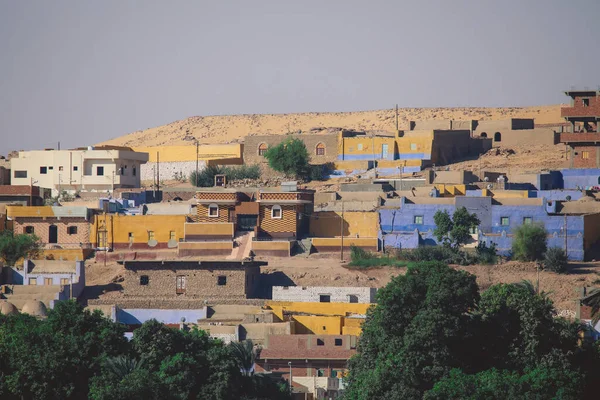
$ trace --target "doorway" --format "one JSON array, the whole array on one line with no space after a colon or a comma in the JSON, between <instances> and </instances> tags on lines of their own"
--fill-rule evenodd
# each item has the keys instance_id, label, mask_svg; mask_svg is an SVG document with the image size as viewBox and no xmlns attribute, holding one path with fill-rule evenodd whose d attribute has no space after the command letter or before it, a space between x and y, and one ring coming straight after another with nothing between
<instances>
[{"instance_id":1,"label":"doorway","mask_svg":"<svg viewBox=\"0 0 600 400\"><path fill-rule=\"evenodd\" d=\"M50 225L49 228L49 236L48 243L55 244L58 242L58 230L56 225Z\"/></svg>"},{"instance_id":2,"label":"doorway","mask_svg":"<svg viewBox=\"0 0 600 400\"><path fill-rule=\"evenodd\" d=\"M253 231L254 229L257 225L257 215L243 214L237 216L237 230L240 231Z\"/></svg>"},{"instance_id":3,"label":"doorway","mask_svg":"<svg viewBox=\"0 0 600 400\"><path fill-rule=\"evenodd\" d=\"M186 277L184 276L177 276L176 279L176 294L185 294L186 290Z\"/></svg>"}]
</instances>

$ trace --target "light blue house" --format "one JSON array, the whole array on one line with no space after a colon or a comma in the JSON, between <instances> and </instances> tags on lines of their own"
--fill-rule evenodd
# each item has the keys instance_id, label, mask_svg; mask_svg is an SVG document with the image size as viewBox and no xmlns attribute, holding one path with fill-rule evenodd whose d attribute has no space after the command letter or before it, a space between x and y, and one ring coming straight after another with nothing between
<instances>
[{"instance_id":1,"label":"light blue house","mask_svg":"<svg viewBox=\"0 0 600 400\"><path fill-rule=\"evenodd\" d=\"M474 240L488 244L495 243L500 255L510 256L514 229L524 224L538 223L544 226L548 233L548 246L566 247L569 260L583 260L587 251L592 250L600 239L600 229L594 228L600 224L600 204L582 208L583 200L564 202L539 198L523 198L495 199L487 197L459 196L452 198L402 198L392 202L388 201L379 211L380 225L380 237L383 247L409 249L424 245L434 245L438 244L432 233L436 227L433 218L438 210L445 210L452 214L458 207L464 207L471 213L475 213L479 218L481 223L473 233Z\"/></svg>"}]
</instances>

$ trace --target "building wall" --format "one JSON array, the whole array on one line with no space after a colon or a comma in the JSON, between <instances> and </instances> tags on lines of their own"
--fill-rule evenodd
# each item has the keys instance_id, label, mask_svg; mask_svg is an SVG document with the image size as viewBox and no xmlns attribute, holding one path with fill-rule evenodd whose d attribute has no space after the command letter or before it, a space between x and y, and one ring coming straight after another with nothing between
<instances>
[{"instance_id":1,"label":"building wall","mask_svg":"<svg viewBox=\"0 0 600 400\"><path fill-rule=\"evenodd\" d=\"M590 146L580 145L573 143L570 148L569 157L569 166L572 168L596 168L600 167L598 160L600 156L600 153L597 146Z\"/></svg>"},{"instance_id":2,"label":"building wall","mask_svg":"<svg viewBox=\"0 0 600 400\"><path fill-rule=\"evenodd\" d=\"M272 205L265 205L261 204L259 208L259 215L258 220L259 228L259 232L267 236L274 237L297 237L298 227L297 221L299 209L302 206L281 204L282 214L282 218L278 219L272 217L271 213Z\"/></svg>"},{"instance_id":3,"label":"building wall","mask_svg":"<svg viewBox=\"0 0 600 400\"><path fill-rule=\"evenodd\" d=\"M344 236L358 237L377 237L379 228L378 227L379 217L377 212L344 212L343 223L342 221L341 212L328 211L314 212L310 218L310 235L314 237L338 237L343 233Z\"/></svg>"},{"instance_id":4,"label":"building wall","mask_svg":"<svg viewBox=\"0 0 600 400\"><path fill-rule=\"evenodd\" d=\"M91 239L94 247L102 247L105 245L99 242L102 236L102 231L106 231L107 242L107 246L116 249L155 249L176 248L178 243L179 239L184 237L184 227L186 219L186 215L137 215L133 216L114 214L95 215L91 229ZM153 232L154 241L150 240L151 232ZM170 232L174 232L174 237L172 241Z\"/></svg>"},{"instance_id":5,"label":"building wall","mask_svg":"<svg viewBox=\"0 0 600 400\"><path fill-rule=\"evenodd\" d=\"M243 299L248 297L253 293L253 289L258 283L260 272L259 267L226 268L217 266L210 268L206 267L190 269L180 269L163 265L161 262L157 262L155 268L134 270L127 268L123 275L125 279L122 283L124 296L138 297L193 298L234 298ZM186 287L185 294L176 295L176 282L177 276L184 276ZM148 285L140 285L140 276L148 276ZM226 285L217 285L219 276L226 276Z\"/></svg>"},{"instance_id":6,"label":"building wall","mask_svg":"<svg viewBox=\"0 0 600 400\"><path fill-rule=\"evenodd\" d=\"M217 203L219 210L218 216L216 217L209 216L209 208L210 204L197 204L197 222L206 223L226 223L234 221L235 211L235 205L227 204L219 204Z\"/></svg>"},{"instance_id":7,"label":"building wall","mask_svg":"<svg viewBox=\"0 0 600 400\"><path fill-rule=\"evenodd\" d=\"M291 302L268 300L266 304L280 320L283 320L283 311L289 312L302 313L313 315L336 316L346 316L350 314L366 315L367 311L371 305L364 303L325 303L295 302Z\"/></svg>"},{"instance_id":8,"label":"building wall","mask_svg":"<svg viewBox=\"0 0 600 400\"><path fill-rule=\"evenodd\" d=\"M188 241L215 240L232 240L235 232L235 224L231 223L185 223L185 240Z\"/></svg>"},{"instance_id":9,"label":"building wall","mask_svg":"<svg viewBox=\"0 0 600 400\"><path fill-rule=\"evenodd\" d=\"M349 296L355 296L358 303L374 303L377 289L365 287L315 287L289 286L274 286L272 289L272 300L277 301L306 302L320 302L320 295L330 295L330 301L334 303L350 303Z\"/></svg>"},{"instance_id":10,"label":"building wall","mask_svg":"<svg viewBox=\"0 0 600 400\"><path fill-rule=\"evenodd\" d=\"M597 96L597 94L591 95L591 92L590 95L572 94L571 107L565 107L561 108L561 117L571 117L600 116L600 97ZM589 100L589 106L585 107L583 104L583 100L584 98Z\"/></svg>"},{"instance_id":11,"label":"building wall","mask_svg":"<svg viewBox=\"0 0 600 400\"><path fill-rule=\"evenodd\" d=\"M285 240L278 241L252 241L252 250L256 256L287 257L291 256L292 247L293 241Z\"/></svg>"},{"instance_id":12,"label":"building wall","mask_svg":"<svg viewBox=\"0 0 600 400\"><path fill-rule=\"evenodd\" d=\"M367 251L375 252L379 250L379 240L377 237L371 238L364 238L346 237L342 238L339 237L335 238L313 238L311 241L313 250L319 253L339 252L343 244L343 250L347 255L352 247L357 247Z\"/></svg>"},{"instance_id":13,"label":"building wall","mask_svg":"<svg viewBox=\"0 0 600 400\"><path fill-rule=\"evenodd\" d=\"M342 330L342 321L343 317L337 316L306 316L294 315L293 319L295 322L295 330L296 334L308 334L331 335L340 335Z\"/></svg>"},{"instance_id":14,"label":"building wall","mask_svg":"<svg viewBox=\"0 0 600 400\"><path fill-rule=\"evenodd\" d=\"M593 214L589 215L583 215L584 223L584 231L583 235L584 239L584 250L593 249L595 250L598 246L598 242L600 239L600 214Z\"/></svg>"},{"instance_id":15,"label":"building wall","mask_svg":"<svg viewBox=\"0 0 600 400\"><path fill-rule=\"evenodd\" d=\"M564 189L584 189L586 188L600 185L600 169L596 168L592 168L588 169L566 169L561 171L563 186Z\"/></svg>"},{"instance_id":16,"label":"building wall","mask_svg":"<svg viewBox=\"0 0 600 400\"><path fill-rule=\"evenodd\" d=\"M259 156L258 151L259 146L264 143L270 148L289 138L299 139L303 141L307 148L311 164L323 164L335 161L337 158L337 134L288 134L286 135L256 135L246 136L244 140L244 146L243 153L244 163L249 164L266 163L267 161L263 156ZM325 144L325 155L321 156L316 156L316 148L319 143Z\"/></svg>"},{"instance_id":17,"label":"building wall","mask_svg":"<svg viewBox=\"0 0 600 400\"><path fill-rule=\"evenodd\" d=\"M133 325L142 324L151 319L155 319L160 322L166 324L179 324L184 317L186 322L197 322L198 320L207 318L207 309L206 307L199 309L122 309L117 306L116 313L116 322L122 323L128 325Z\"/></svg>"},{"instance_id":18,"label":"building wall","mask_svg":"<svg viewBox=\"0 0 600 400\"><path fill-rule=\"evenodd\" d=\"M179 257L198 256L228 256L232 254L233 248L233 240L229 239L229 240L190 242L182 242L178 243L177 248Z\"/></svg>"},{"instance_id":19,"label":"building wall","mask_svg":"<svg viewBox=\"0 0 600 400\"><path fill-rule=\"evenodd\" d=\"M26 228L30 226L34 229L34 234L39 237L43 244L49 244L49 230L52 225L57 226L58 240L56 245L67 247L80 247L80 244L87 245L90 243L90 226L88 222L85 218L66 218L62 217L62 219L45 217L23 217L13 219L13 229L16 234L22 234L26 233ZM77 233L73 234L68 233L68 227L77 227Z\"/></svg>"},{"instance_id":20,"label":"building wall","mask_svg":"<svg viewBox=\"0 0 600 400\"><path fill-rule=\"evenodd\" d=\"M160 163L153 162L149 162L141 166L141 170L140 177L141 181L154 181L157 177L157 171L160 181L176 179L189 179L192 173L196 171L196 161L178 161L166 162L160 161ZM201 171L206 167L206 161L199 161L198 166L198 170Z\"/></svg>"},{"instance_id":21,"label":"building wall","mask_svg":"<svg viewBox=\"0 0 600 400\"><path fill-rule=\"evenodd\" d=\"M19 157L11 159L12 173L11 180L14 185L30 185L32 178L38 186L56 191L60 190L100 190L104 191L122 187L136 188L140 187L140 166L148 160L148 153L138 153L124 149L67 150L33 151L27 151L19 152ZM17 171L26 171L26 177L17 177ZM98 175L97 167L104 167L103 175ZM42 173L42 167L47 169Z\"/></svg>"}]
</instances>

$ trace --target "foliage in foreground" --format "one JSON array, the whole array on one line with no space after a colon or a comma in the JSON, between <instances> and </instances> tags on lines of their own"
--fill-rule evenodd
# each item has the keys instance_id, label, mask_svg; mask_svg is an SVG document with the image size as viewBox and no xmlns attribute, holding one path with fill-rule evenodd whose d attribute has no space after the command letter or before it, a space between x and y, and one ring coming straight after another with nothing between
<instances>
[{"instance_id":1,"label":"foliage in foreground","mask_svg":"<svg viewBox=\"0 0 600 400\"><path fill-rule=\"evenodd\" d=\"M145 323L135 331L133 340L129 342L124 336L124 327L105 318L98 312L90 313L74 302L58 302L54 310L50 310L46 320L39 320L24 314L7 317L0 315L0 399L92 399L96 400L137 399L143 400L174 399L289 399L289 393L285 386L270 378L250 373L242 374L235 351L218 340L210 339L206 333L198 330L184 331L169 328L154 320Z\"/></svg>"},{"instance_id":2,"label":"foliage in foreground","mask_svg":"<svg viewBox=\"0 0 600 400\"><path fill-rule=\"evenodd\" d=\"M13 266L22 258L34 258L39 255L42 245L39 238L33 234L14 234L12 230L6 230L0 233L0 258L4 261L6 265Z\"/></svg>"},{"instance_id":3,"label":"foliage in foreground","mask_svg":"<svg viewBox=\"0 0 600 400\"><path fill-rule=\"evenodd\" d=\"M554 308L550 300L521 284L501 284L493 286L480 296L474 276L463 271L455 270L441 263L429 262L409 267L406 274L394 277L390 283L377 294L378 306L369 309L356 356L351 359L348 386L343 398L353 400L414 399L479 399L483 398L540 399L578 399L595 392L594 373L600 365L600 360L595 346L579 345L579 325L556 317Z\"/></svg>"},{"instance_id":4,"label":"foliage in foreground","mask_svg":"<svg viewBox=\"0 0 600 400\"><path fill-rule=\"evenodd\" d=\"M512 255L514 259L524 261L535 261L542 260L547 249L547 232L543 226L536 224L524 224L515 229L513 234L512 249Z\"/></svg>"}]
</instances>

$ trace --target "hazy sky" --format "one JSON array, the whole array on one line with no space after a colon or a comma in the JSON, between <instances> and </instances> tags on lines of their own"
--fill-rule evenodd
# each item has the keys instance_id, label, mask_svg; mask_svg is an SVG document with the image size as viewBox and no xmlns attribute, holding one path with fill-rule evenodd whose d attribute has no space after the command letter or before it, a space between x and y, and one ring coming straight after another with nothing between
<instances>
[{"instance_id":1,"label":"hazy sky","mask_svg":"<svg viewBox=\"0 0 600 400\"><path fill-rule=\"evenodd\" d=\"M135 131L198 115L332 111L348 111L390 108L397 102L401 107L491 106L517 106L555 104L568 101L562 91L573 86L596 88L600 83L600 0L456 0L366 1L338 0L296 1L274 0L211 1L51 0L0 0L0 155L14 149L32 149L54 146L58 140L63 147L88 145Z\"/></svg>"}]
</instances>

